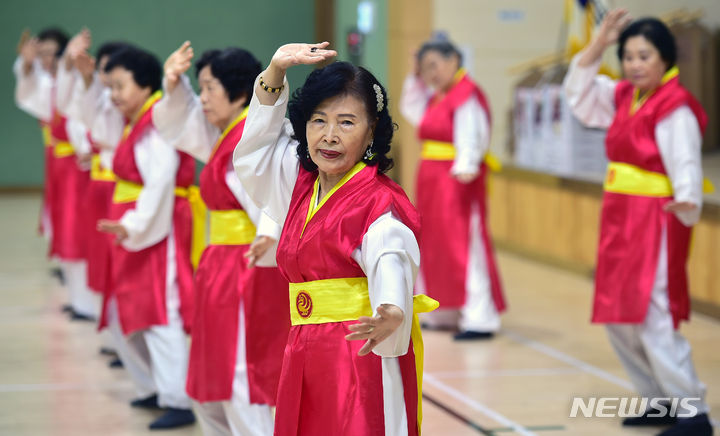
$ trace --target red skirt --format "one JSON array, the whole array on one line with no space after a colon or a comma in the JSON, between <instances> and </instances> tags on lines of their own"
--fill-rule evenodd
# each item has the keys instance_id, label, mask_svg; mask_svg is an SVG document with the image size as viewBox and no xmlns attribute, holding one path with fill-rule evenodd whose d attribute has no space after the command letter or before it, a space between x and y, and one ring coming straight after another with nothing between
<instances>
[{"instance_id":1,"label":"red skirt","mask_svg":"<svg viewBox=\"0 0 720 436\"><path fill-rule=\"evenodd\" d=\"M104 294L102 315L99 326L100 330L107 326L107 305L112 297L116 299L120 323L125 335L157 325L167 325L166 291L167 249L168 239L166 238L154 245L136 252L126 250L122 245L113 245L111 252L112 261L110 290ZM190 332L193 315L192 286L192 269L190 254L192 217L188 200L176 197L173 216L173 234L175 245L175 257L180 305L180 314L186 331ZM135 208L135 202L119 204L111 203L110 210L110 219L119 220L126 211Z\"/></svg>"},{"instance_id":2,"label":"red skirt","mask_svg":"<svg viewBox=\"0 0 720 436\"><path fill-rule=\"evenodd\" d=\"M690 244L691 228L685 226L672 214L661 209L671 198L656 198L626 195L606 192L603 199L592 321L596 323L642 323L645 319L654 283L662 241L663 228L666 229L668 259L668 290L671 313L676 329L680 321L689 319L689 300L686 267Z\"/></svg>"},{"instance_id":3,"label":"red skirt","mask_svg":"<svg viewBox=\"0 0 720 436\"><path fill-rule=\"evenodd\" d=\"M210 245L204 250L195 278L195 311L187 383L187 393L194 399L201 402L230 400L232 393L232 388L235 371L239 326L239 307L242 300L244 311L245 354L247 363L250 403L275 405L275 401L285 345L290 324L288 306L288 282L282 277L277 268L254 267L248 270L244 257L249 245Z\"/></svg>"},{"instance_id":4,"label":"red skirt","mask_svg":"<svg viewBox=\"0 0 720 436\"><path fill-rule=\"evenodd\" d=\"M451 174L452 161L422 160L418 173L416 194L417 198L417 209L420 215L422 230L419 243L422 261L421 267L427 295L440 302L440 309L458 309L465 305L467 268L470 238L470 223L473 206L477 205L481 218L480 234L483 240L488 275L490 279L493 301L498 312L502 312L506 306L499 274L497 269L493 245L487 227L486 188L486 166L482 164L480 174L473 182L466 184L457 181Z\"/></svg>"},{"instance_id":5,"label":"red skirt","mask_svg":"<svg viewBox=\"0 0 720 436\"><path fill-rule=\"evenodd\" d=\"M88 239L87 243L88 265L88 285L92 291L104 293L108 288L110 280L110 258L113 242L113 236L97 230L97 222L102 219L108 219L115 183L110 181L96 180L90 180L86 197L86 211L88 218Z\"/></svg>"},{"instance_id":6,"label":"red skirt","mask_svg":"<svg viewBox=\"0 0 720 436\"><path fill-rule=\"evenodd\" d=\"M71 261L82 260L86 258L86 243L89 232L85 226L87 222L83 217L82 209L89 180L89 171L83 171L78 167L75 155L64 157L53 157L50 166L50 191L49 200L52 235L50 247L50 256L57 257L62 260Z\"/></svg>"},{"instance_id":7,"label":"red skirt","mask_svg":"<svg viewBox=\"0 0 720 436\"><path fill-rule=\"evenodd\" d=\"M291 327L285 352L277 402L275 429L275 436L304 436L327 435L362 436L385 436L381 358L373 353L360 357L357 353L365 341L347 341L344 336L351 333L346 327L356 321L296 326ZM407 354L398 357L403 386L409 436L418 436L417 414L418 396L414 354L411 342Z\"/></svg>"}]
</instances>

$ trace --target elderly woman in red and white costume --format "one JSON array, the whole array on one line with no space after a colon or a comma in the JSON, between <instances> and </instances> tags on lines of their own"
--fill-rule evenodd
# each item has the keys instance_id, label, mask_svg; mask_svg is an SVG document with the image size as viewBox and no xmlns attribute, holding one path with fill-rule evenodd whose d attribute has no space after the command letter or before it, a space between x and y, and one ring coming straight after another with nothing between
<instances>
[{"instance_id":1,"label":"elderly woman in red and white costume","mask_svg":"<svg viewBox=\"0 0 720 436\"><path fill-rule=\"evenodd\" d=\"M690 355L691 347L678 330L680 322L689 319L689 295L685 268L688 256L692 226L699 220L702 203L703 183L701 160L701 138L708 118L697 100L679 83L674 39L665 25L656 19L645 18L628 25L630 19L625 10L620 9L609 12L593 42L573 59L564 86L568 101L575 115L588 126L607 129L606 150L610 162L604 188L592 322L605 323L611 342L637 390L645 398L690 398L690 406L680 405L677 416L659 413L651 406L642 416L625 419L624 426L677 424L661 435L711 435L704 385L696 375ZM597 74L603 52L616 41L625 79L618 82Z\"/></svg>"},{"instance_id":2,"label":"elderly woman in red and white costume","mask_svg":"<svg viewBox=\"0 0 720 436\"><path fill-rule=\"evenodd\" d=\"M240 48L206 51L195 64L200 90L199 97L194 92L185 73L194 54L189 42L185 42L165 62L164 96L153 109L153 120L159 132L170 144L206 163L200 176L200 193L210 212L209 244L200 259L195 278L195 308L188 374L187 390L195 405L205 435L263 436L273 434L272 408L275 404L284 348L289 328L287 282L279 272L275 262L276 242L280 234L280 227L259 209L249 197L235 174L232 164L232 154L242 135L255 79L262 67L253 55Z\"/></svg>"},{"instance_id":3,"label":"elderly woman in red and white costume","mask_svg":"<svg viewBox=\"0 0 720 436\"><path fill-rule=\"evenodd\" d=\"M335 55L325 44L290 44L280 47L258 79L243 136L234 153L234 168L251 197L276 221L284 224L277 255L279 269L290 281L290 309L292 322L279 387L275 435L418 435L420 426L421 335L414 313L434 308L425 296L413 297L413 287L419 263L417 214L401 189L382 173L392 163L385 155L389 151L393 127L387 108L387 97L382 87L368 71L340 61L312 73L290 103L290 121L285 119L289 93L285 72L292 65L318 63Z\"/></svg>"},{"instance_id":4,"label":"elderly woman in red and white costume","mask_svg":"<svg viewBox=\"0 0 720 436\"><path fill-rule=\"evenodd\" d=\"M489 159L485 159L489 148L491 125L491 113L485 94L461 66L462 58L458 50L448 41L434 40L423 44L416 56L414 73L405 79L400 109L406 119L418 128L418 135L423 143L421 161L417 176L416 202L424 230L420 242L423 264L421 275L426 293L440 302L440 309L424 317L428 327L458 329L455 339L481 339L491 337L500 327L500 314L506 306L487 224L486 182Z\"/></svg>"},{"instance_id":5,"label":"elderly woman in red and white costume","mask_svg":"<svg viewBox=\"0 0 720 436\"><path fill-rule=\"evenodd\" d=\"M42 227L50 237L50 256L58 259L70 294L70 305L75 319L92 319L97 317L99 303L97 297L89 291L87 284L86 241L87 230L83 226L81 204L89 179L88 169L81 166L78 157L88 152L90 147L85 126L78 120L66 115L60 108L57 84L58 67L63 71L64 65L60 58L65 48L66 36L56 29L49 29L40 33L39 38L27 39L21 42L20 55L14 66L17 83L15 93L16 102L20 108L40 120L46 140L46 164L45 194L42 219Z\"/></svg>"}]
</instances>

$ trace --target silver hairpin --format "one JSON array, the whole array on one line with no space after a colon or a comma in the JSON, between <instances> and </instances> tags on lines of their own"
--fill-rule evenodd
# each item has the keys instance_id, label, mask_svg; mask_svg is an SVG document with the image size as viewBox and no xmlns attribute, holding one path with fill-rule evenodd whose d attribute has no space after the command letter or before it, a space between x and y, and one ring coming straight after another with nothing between
<instances>
[{"instance_id":1,"label":"silver hairpin","mask_svg":"<svg viewBox=\"0 0 720 436\"><path fill-rule=\"evenodd\" d=\"M381 87L377 84L373 84L373 88L374 88L376 94L377 108L377 112L381 112L383 110L384 106L384 98L383 96Z\"/></svg>"}]
</instances>

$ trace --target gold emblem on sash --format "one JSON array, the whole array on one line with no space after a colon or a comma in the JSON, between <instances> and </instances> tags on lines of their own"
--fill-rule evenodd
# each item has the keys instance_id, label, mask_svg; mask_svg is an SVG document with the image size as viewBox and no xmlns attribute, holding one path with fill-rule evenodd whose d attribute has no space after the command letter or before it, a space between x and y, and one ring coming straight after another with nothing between
<instances>
[{"instance_id":1,"label":"gold emblem on sash","mask_svg":"<svg viewBox=\"0 0 720 436\"><path fill-rule=\"evenodd\" d=\"M313 307L312 300L309 294L304 291L300 291L296 298L296 308L299 315L303 318L308 318L311 316Z\"/></svg>"}]
</instances>

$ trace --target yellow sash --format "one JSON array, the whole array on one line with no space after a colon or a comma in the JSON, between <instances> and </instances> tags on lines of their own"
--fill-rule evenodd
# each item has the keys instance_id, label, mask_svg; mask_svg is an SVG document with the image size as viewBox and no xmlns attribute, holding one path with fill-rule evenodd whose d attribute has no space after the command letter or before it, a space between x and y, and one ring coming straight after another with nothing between
<instances>
[{"instance_id":1,"label":"yellow sash","mask_svg":"<svg viewBox=\"0 0 720 436\"><path fill-rule=\"evenodd\" d=\"M256 228L244 210L234 209L236 210L210 210L210 245L244 245L253 243L256 233Z\"/></svg>"},{"instance_id":2,"label":"yellow sash","mask_svg":"<svg viewBox=\"0 0 720 436\"><path fill-rule=\"evenodd\" d=\"M192 219L192 232L191 255L192 264L196 269L203 251L207 244L206 237L207 208L201 197L197 186L191 186L187 188L181 187L175 187L174 191L174 195L178 197L187 198L191 207ZM127 203L137 201L143 188L143 185L121 179L117 179L113 196L113 203L118 204Z\"/></svg>"},{"instance_id":3,"label":"yellow sash","mask_svg":"<svg viewBox=\"0 0 720 436\"><path fill-rule=\"evenodd\" d=\"M102 181L106 181L111 182L116 180L116 176L111 169L102 167L101 163L101 159L99 154L93 154L92 156L90 176L91 180Z\"/></svg>"},{"instance_id":4,"label":"yellow sash","mask_svg":"<svg viewBox=\"0 0 720 436\"><path fill-rule=\"evenodd\" d=\"M41 128L43 138L44 146L47 147L52 147L52 138L51 134L50 127L44 124Z\"/></svg>"},{"instance_id":5,"label":"yellow sash","mask_svg":"<svg viewBox=\"0 0 720 436\"><path fill-rule=\"evenodd\" d=\"M608 192L631 195L650 197L669 197L673 196L673 191L670 179L664 174L648 171L630 164L618 162L610 162L608 166L604 183L604 190ZM714 186L706 177L703 181L703 193L714 193Z\"/></svg>"},{"instance_id":6,"label":"yellow sash","mask_svg":"<svg viewBox=\"0 0 720 436\"><path fill-rule=\"evenodd\" d=\"M68 142L63 141L59 141L55 143L53 149L53 153L55 157L59 158L68 157L74 155L75 153L74 147Z\"/></svg>"},{"instance_id":7,"label":"yellow sash","mask_svg":"<svg viewBox=\"0 0 720 436\"><path fill-rule=\"evenodd\" d=\"M427 160L438 160L443 161L454 160L456 155L456 149L452 143L432 140L425 140L422 144L421 158ZM498 172L502 170L502 165L499 159L495 155L489 152L484 156L484 161L490 170L494 172Z\"/></svg>"},{"instance_id":8,"label":"yellow sash","mask_svg":"<svg viewBox=\"0 0 720 436\"><path fill-rule=\"evenodd\" d=\"M291 321L292 325L317 324L355 320L362 316L372 317L373 312L369 298L367 277L343 278L321 280L299 283L289 283ZM423 358L424 349L419 320L417 314L433 311L439 306L438 302L425 295L415 295L413 299L413 315L411 333L416 366L418 403L418 427L420 428L422 420L422 390Z\"/></svg>"}]
</instances>

